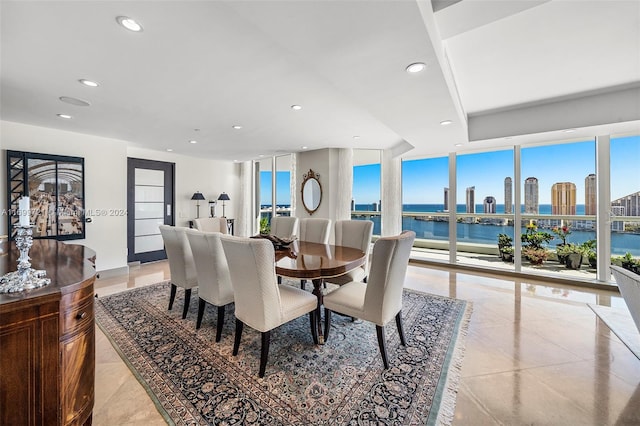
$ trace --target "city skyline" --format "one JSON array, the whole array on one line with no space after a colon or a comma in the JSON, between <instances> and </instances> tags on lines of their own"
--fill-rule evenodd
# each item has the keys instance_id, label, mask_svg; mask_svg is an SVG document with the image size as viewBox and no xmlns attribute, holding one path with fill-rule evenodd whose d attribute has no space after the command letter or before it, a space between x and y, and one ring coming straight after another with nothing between
<instances>
[{"instance_id":1,"label":"city skyline","mask_svg":"<svg viewBox=\"0 0 640 426\"><path fill-rule=\"evenodd\" d=\"M577 205L585 205L585 177L595 173L595 141L587 141L522 148L521 172L524 204L524 179L534 176L538 178L539 192L538 205L551 205L551 188L554 183L570 181L576 183ZM513 179L513 149L474 154L465 154L457 156L457 205L466 204L465 195L465 188L475 186L477 199L483 199L487 196L495 196L498 204L504 204L504 180L508 177ZM406 160L402 162L403 188L403 204L443 204L443 188L449 188L448 173L448 156L416 160ZM640 135L611 139L611 200L637 192L640 188L640 175L637 171L637 165L640 160ZM354 167L354 181L353 196L357 204L368 204L380 199L380 163Z\"/></svg>"}]
</instances>

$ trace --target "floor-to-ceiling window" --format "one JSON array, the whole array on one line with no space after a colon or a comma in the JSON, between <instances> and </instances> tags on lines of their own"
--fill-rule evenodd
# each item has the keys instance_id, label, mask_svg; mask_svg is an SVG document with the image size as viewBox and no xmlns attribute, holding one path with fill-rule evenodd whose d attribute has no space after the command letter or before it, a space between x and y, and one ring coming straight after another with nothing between
<instances>
[{"instance_id":1,"label":"floor-to-ceiling window","mask_svg":"<svg viewBox=\"0 0 640 426\"><path fill-rule=\"evenodd\" d=\"M596 195L597 185L595 139L577 142L541 145L521 148L521 170L522 176L521 191L523 198L521 208L523 214L522 233L526 235L523 241L522 256L528 265L545 270L569 269L575 271L574 275L580 278L591 279L595 278L595 266L589 265L587 253L590 247L595 247L597 210Z\"/></svg>"},{"instance_id":2,"label":"floor-to-ceiling window","mask_svg":"<svg viewBox=\"0 0 640 426\"><path fill-rule=\"evenodd\" d=\"M256 167L259 167L260 230L264 232L268 229L270 223L271 217L275 215L282 216L290 216L291 212L291 154L283 155L283 156L264 158L256 162Z\"/></svg>"},{"instance_id":3,"label":"floor-to-ceiling window","mask_svg":"<svg viewBox=\"0 0 640 426\"><path fill-rule=\"evenodd\" d=\"M637 168L640 163L640 135L616 137L611 139L610 150L610 189L611 199L610 218L611 240L611 253L615 262L618 257L628 255L640 260L640 173Z\"/></svg>"},{"instance_id":4,"label":"floor-to-ceiling window","mask_svg":"<svg viewBox=\"0 0 640 426\"><path fill-rule=\"evenodd\" d=\"M381 209L381 151L377 150L367 150L355 149L353 152L353 179L351 209L351 218L355 220L370 220L374 222L373 235L380 235L381 231L381 223L380 219Z\"/></svg>"},{"instance_id":5,"label":"floor-to-ceiling window","mask_svg":"<svg viewBox=\"0 0 640 426\"><path fill-rule=\"evenodd\" d=\"M500 235L506 235L512 241L514 237L514 202L513 193L514 154L512 149L459 155L456 159L456 176L457 186L456 217L457 251L490 256L498 256L498 239ZM511 269L513 256L504 256L504 267ZM471 257L460 257L459 263L476 263L475 259Z\"/></svg>"},{"instance_id":6,"label":"floor-to-ceiling window","mask_svg":"<svg viewBox=\"0 0 640 426\"><path fill-rule=\"evenodd\" d=\"M291 154L276 157L276 182L275 186L276 204L276 215L281 216L291 216Z\"/></svg>"},{"instance_id":7,"label":"floor-to-ceiling window","mask_svg":"<svg viewBox=\"0 0 640 426\"><path fill-rule=\"evenodd\" d=\"M424 249L438 250L440 255L446 256L448 252L449 228L449 209L452 208L448 205L449 175L448 157L406 160L402 162L402 190L403 210L402 229L416 231L416 239L415 246Z\"/></svg>"}]
</instances>

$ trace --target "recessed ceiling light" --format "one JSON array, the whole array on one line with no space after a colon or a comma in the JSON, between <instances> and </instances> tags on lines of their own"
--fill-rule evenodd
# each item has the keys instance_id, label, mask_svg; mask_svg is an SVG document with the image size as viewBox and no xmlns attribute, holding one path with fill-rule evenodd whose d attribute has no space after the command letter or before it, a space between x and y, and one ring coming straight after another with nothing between
<instances>
[{"instance_id":1,"label":"recessed ceiling light","mask_svg":"<svg viewBox=\"0 0 640 426\"><path fill-rule=\"evenodd\" d=\"M409 65L406 67L406 71L411 74L413 74L421 72L425 70L426 68L426 64L421 62L416 62L418 63L413 63Z\"/></svg>"},{"instance_id":2,"label":"recessed ceiling light","mask_svg":"<svg viewBox=\"0 0 640 426\"><path fill-rule=\"evenodd\" d=\"M353 139L360 139L360 136L359 135L355 135L354 134Z\"/></svg>"},{"instance_id":3,"label":"recessed ceiling light","mask_svg":"<svg viewBox=\"0 0 640 426\"><path fill-rule=\"evenodd\" d=\"M91 80L83 79L78 80L78 81L85 86L94 87L98 87L99 85L100 84L96 82Z\"/></svg>"},{"instance_id":4,"label":"recessed ceiling light","mask_svg":"<svg viewBox=\"0 0 640 426\"><path fill-rule=\"evenodd\" d=\"M571 133L576 131L576 129L568 129L564 130L564 133Z\"/></svg>"},{"instance_id":5,"label":"recessed ceiling light","mask_svg":"<svg viewBox=\"0 0 640 426\"><path fill-rule=\"evenodd\" d=\"M60 118L67 119L72 119L72 116L67 114L58 114L56 115Z\"/></svg>"},{"instance_id":6,"label":"recessed ceiling light","mask_svg":"<svg viewBox=\"0 0 640 426\"><path fill-rule=\"evenodd\" d=\"M167 148L166 150L167 152L171 152L174 150L170 148Z\"/></svg>"},{"instance_id":7,"label":"recessed ceiling light","mask_svg":"<svg viewBox=\"0 0 640 426\"><path fill-rule=\"evenodd\" d=\"M440 122L440 125L444 126L452 124L452 121L450 120L445 120Z\"/></svg>"},{"instance_id":8,"label":"recessed ceiling light","mask_svg":"<svg viewBox=\"0 0 640 426\"><path fill-rule=\"evenodd\" d=\"M197 144L198 142L195 140L190 140L189 143L193 144Z\"/></svg>"},{"instance_id":9,"label":"recessed ceiling light","mask_svg":"<svg viewBox=\"0 0 640 426\"><path fill-rule=\"evenodd\" d=\"M239 161L235 159L234 158L233 162L236 163Z\"/></svg>"},{"instance_id":10,"label":"recessed ceiling light","mask_svg":"<svg viewBox=\"0 0 640 426\"><path fill-rule=\"evenodd\" d=\"M240 125L233 125L232 128L237 130L242 129L242 126Z\"/></svg>"},{"instance_id":11,"label":"recessed ceiling light","mask_svg":"<svg viewBox=\"0 0 640 426\"><path fill-rule=\"evenodd\" d=\"M292 105L291 108L292 109L297 111L302 109L302 106L298 105Z\"/></svg>"},{"instance_id":12,"label":"recessed ceiling light","mask_svg":"<svg viewBox=\"0 0 640 426\"><path fill-rule=\"evenodd\" d=\"M260 153L259 158L263 158L264 156L265 155L261 154Z\"/></svg>"},{"instance_id":13,"label":"recessed ceiling light","mask_svg":"<svg viewBox=\"0 0 640 426\"><path fill-rule=\"evenodd\" d=\"M125 28L131 31L135 32L139 32L144 31L142 27L138 22L131 18L124 16L118 16L116 19L119 24Z\"/></svg>"},{"instance_id":14,"label":"recessed ceiling light","mask_svg":"<svg viewBox=\"0 0 640 426\"><path fill-rule=\"evenodd\" d=\"M66 103L78 106L90 106L90 103L87 101L71 97L64 96L61 96L60 98L59 96L59 100Z\"/></svg>"},{"instance_id":15,"label":"recessed ceiling light","mask_svg":"<svg viewBox=\"0 0 640 426\"><path fill-rule=\"evenodd\" d=\"M302 146L301 149L304 150L308 149L308 147L306 146Z\"/></svg>"}]
</instances>

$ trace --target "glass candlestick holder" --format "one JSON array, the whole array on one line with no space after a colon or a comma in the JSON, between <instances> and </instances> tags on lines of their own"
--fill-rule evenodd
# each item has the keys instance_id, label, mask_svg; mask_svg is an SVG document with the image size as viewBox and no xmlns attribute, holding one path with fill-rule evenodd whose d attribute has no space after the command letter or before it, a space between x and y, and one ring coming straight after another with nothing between
<instances>
[{"instance_id":1,"label":"glass candlestick holder","mask_svg":"<svg viewBox=\"0 0 640 426\"><path fill-rule=\"evenodd\" d=\"M31 268L30 258L28 254L33 243L32 232L33 225L15 225L16 232L15 242L20 254L17 264L17 271L9 272L0 278L0 293L13 293L36 289L47 285L51 283L50 279L46 277L46 271Z\"/></svg>"}]
</instances>

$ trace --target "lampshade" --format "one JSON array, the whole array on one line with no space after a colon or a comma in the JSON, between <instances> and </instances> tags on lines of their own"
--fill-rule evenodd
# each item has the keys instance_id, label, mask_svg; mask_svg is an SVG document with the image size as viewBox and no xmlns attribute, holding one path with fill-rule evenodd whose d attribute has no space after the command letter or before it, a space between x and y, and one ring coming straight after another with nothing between
<instances>
[{"instance_id":1,"label":"lampshade","mask_svg":"<svg viewBox=\"0 0 640 426\"><path fill-rule=\"evenodd\" d=\"M226 192L223 192L223 194L222 192L218 198L218 200L222 200L224 201L231 200Z\"/></svg>"},{"instance_id":2,"label":"lampshade","mask_svg":"<svg viewBox=\"0 0 640 426\"><path fill-rule=\"evenodd\" d=\"M205 198L201 192L198 191L194 193L191 199L192 200L205 200Z\"/></svg>"}]
</instances>

